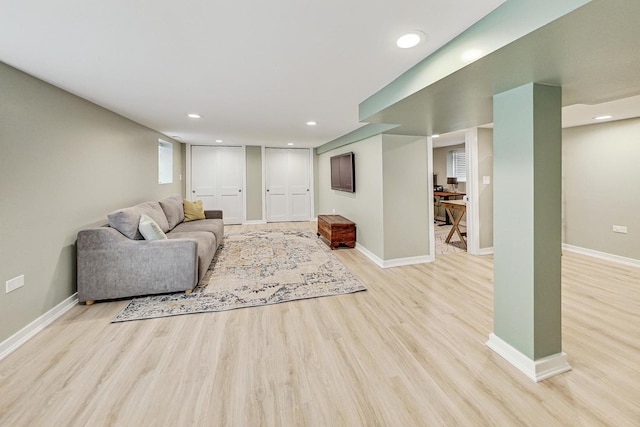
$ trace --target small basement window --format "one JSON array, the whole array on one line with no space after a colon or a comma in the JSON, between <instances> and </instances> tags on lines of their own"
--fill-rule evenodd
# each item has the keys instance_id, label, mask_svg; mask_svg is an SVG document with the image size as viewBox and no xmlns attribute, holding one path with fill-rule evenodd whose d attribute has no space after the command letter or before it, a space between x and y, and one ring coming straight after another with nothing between
<instances>
[{"instance_id":1,"label":"small basement window","mask_svg":"<svg viewBox=\"0 0 640 427\"><path fill-rule=\"evenodd\" d=\"M158 139L158 180L159 184L169 184L173 182L173 143Z\"/></svg>"}]
</instances>

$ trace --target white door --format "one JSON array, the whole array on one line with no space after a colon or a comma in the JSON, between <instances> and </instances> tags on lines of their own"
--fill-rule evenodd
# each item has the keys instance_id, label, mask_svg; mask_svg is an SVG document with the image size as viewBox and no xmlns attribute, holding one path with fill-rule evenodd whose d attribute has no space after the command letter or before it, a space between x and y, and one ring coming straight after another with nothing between
<instances>
[{"instance_id":1,"label":"white door","mask_svg":"<svg viewBox=\"0 0 640 427\"><path fill-rule=\"evenodd\" d=\"M308 221L310 218L310 173L309 150L305 149L290 149L288 159L288 167L289 211L291 221Z\"/></svg>"},{"instance_id":2,"label":"white door","mask_svg":"<svg viewBox=\"0 0 640 427\"><path fill-rule=\"evenodd\" d=\"M191 159L192 167L191 171L192 179L191 183L192 189L192 200L202 199L205 210L210 209L214 209L217 204L216 183L216 174L217 154L216 147L208 146L191 146Z\"/></svg>"},{"instance_id":3,"label":"white door","mask_svg":"<svg viewBox=\"0 0 640 427\"><path fill-rule=\"evenodd\" d=\"M205 209L222 209L225 224L239 224L243 222L244 204L242 195L243 179L243 147L191 146L192 168L192 199L202 199Z\"/></svg>"},{"instance_id":4,"label":"white door","mask_svg":"<svg viewBox=\"0 0 640 427\"><path fill-rule=\"evenodd\" d=\"M308 149L277 149L267 148L266 153L266 209L268 222L291 221L306 221L310 219L310 162Z\"/></svg>"},{"instance_id":5,"label":"white door","mask_svg":"<svg viewBox=\"0 0 640 427\"><path fill-rule=\"evenodd\" d=\"M267 148L265 152L266 158L266 214L268 222L273 222L288 221L287 175L288 165L288 150L282 149L271 149Z\"/></svg>"}]
</instances>

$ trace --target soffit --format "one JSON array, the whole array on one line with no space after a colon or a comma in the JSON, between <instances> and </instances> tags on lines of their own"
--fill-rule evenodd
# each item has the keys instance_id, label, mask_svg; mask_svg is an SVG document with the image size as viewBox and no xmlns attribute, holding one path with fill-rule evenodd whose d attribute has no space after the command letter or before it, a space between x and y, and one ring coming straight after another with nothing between
<instances>
[{"instance_id":1,"label":"soffit","mask_svg":"<svg viewBox=\"0 0 640 427\"><path fill-rule=\"evenodd\" d=\"M563 86L563 107L578 104L593 104L640 95L640 51L637 46L640 35L640 26L636 23L640 15L640 2L633 0L595 0L554 21L401 100L367 118L368 122L401 125L389 132L400 134L421 135L441 134L493 122L492 99L493 95L530 82L536 82Z\"/></svg>"}]
</instances>

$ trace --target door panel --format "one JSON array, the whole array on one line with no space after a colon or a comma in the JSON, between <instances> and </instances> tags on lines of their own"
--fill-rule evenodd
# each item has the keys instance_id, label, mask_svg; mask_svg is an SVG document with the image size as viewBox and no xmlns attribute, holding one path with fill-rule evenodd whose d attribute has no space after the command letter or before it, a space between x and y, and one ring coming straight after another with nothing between
<instances>
[{"instance_id":1,"label":"door panel","mask_svg":"<svg viewBox=\"0 0 640 427\"><path fill-rule=\"evenodd\" d=\"M288 221L287 196L287 150L279 149L266 149L265 153L266 163L266 214L268 222Z\"/></svg>"},{"instance_id":2,"label":"door panel","mask_svg":"<svg viewBox=\"0 0 640 427\"><path fill-rule=\"evenodd\" d=\"M227 224L240 224L243 222L244 210L243 211L244 203L242 195L243 178L243 151L242 147L218 147L217 171L218 191L219 195L218 204L223 209L224 221Z\"/></svg>"},{"instance_id":3,"label":"door panel","mask_svg":"<svg viewBox=\"0 0 640 427\"><path fill-rule=\"evenodd\" d=\"M192 199L202 199L205 210L222 209L225 224L238 224L243 222L244 204L242 195L243 155L243 147L191 146Z\"/></svg>"},{"instance_id":4,"label":"door panel","mask_svg":"<svg viewBox=\"0 0 640 427\"><path fill-rule=\"evenodd\" d=\"M310 219L310 162L308 149L266 149L267 221L271 222L280 221L306 221Z\"/></svg>"}]
</instances>

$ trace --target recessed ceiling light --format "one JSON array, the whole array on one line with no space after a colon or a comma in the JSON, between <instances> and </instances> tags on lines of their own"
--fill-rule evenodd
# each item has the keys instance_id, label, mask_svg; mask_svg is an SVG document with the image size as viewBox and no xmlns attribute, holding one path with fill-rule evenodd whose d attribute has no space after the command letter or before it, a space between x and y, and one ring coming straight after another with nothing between
<instances>
[{"instance_id":1,"label":"recessed ceiling light","mask_svg":"<svg viewBox=\"0 0 640 427\"><path fill-rule=\"evenodd\" d=\"M190 118L199 119L201 118L201 115L195 113L192 113L188 114L189 119Z\"/></svg>"},{"instance_id":2,"label":"recessed ceiling light","mask_svg":"<svg viewBox=\"0 0 640 427\"><path fill-rule=\"evenodd\" d=\"M474 61L474 60L478 59L483 56L483 51L479 49L471 49L466 51L461 55L461 59L466 62Z\"/></svg>"},{"instance_id":3,"label":"recessed ceiling light","mask_svg":"<svg viewBox=\"0 0 640 427\"><path fill-rule=\"evenodd\" d=\"M317 125L317 122L313 121L309 121L305 123L309 126L313 126Z\"/></svg>"},{"instance_id":4,"label":"recessed ceiling light","mask_svg":"<svg viewBox=\"0 0 640 427\"><path fill-rule=\"evenodd\" d=\"M220 139L216 139L215 142L217 143L221 143L224 141Z\"/></svg>"},{"instance_id":5,"label":"recessed ceiling light","mask_svg":"<svg viewBox=\"0 0 640 427\"><path fill-rule=\"evenodd\" d=\"M290 142L286 145L291 146L295 145L294 144L293 142Z\"/></svg>"},{"instance_id":6,"label":"recessed ceiling light","mask_svg":"<svg viewBox=\"0 0 640 427\"><path fill-rule=\"evenodd\" d=\"M430 137L434 138L438 138L441 136L438 134L434 134Z\"/></svg>"},{"instance_id":7,"label":"recessed ceiling light","mask_svg":"<svg viewBox=\"0 0 640 427\"><path fill-rule=\"evenodd\" d=\"M174 139L180 139L180 136L176 135L175 135L170 136Z\"/></svg>"},{"instance_id":8,"label":"recessed ceiling light","mask_svg":"<svg viewBox=\"0 0 640 427\"><path fill-rule=\"evenodd\" d=\"M397 39L396 44L399 47L405 49L414 47L420 43L424 38L424 34L420 31L414 31L409 33L405 34Z\"/></svg>"},{"instance_id":9,"label":"recessed ceiling light","mask_svg":"<svg viewBox=\"0 0 640 427\"><path fill-rule=\"evenodd\" d=\"M601 115L603 116L598 116L594 117L594 120L604 120L613 118L613 116L609 115Z\"/></svg>"}]
</instances>

